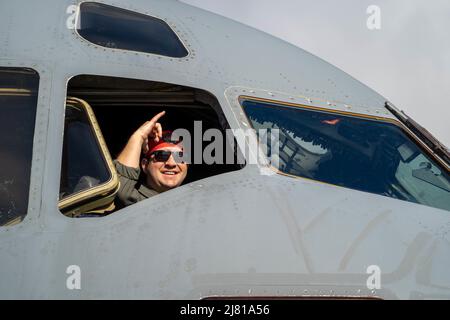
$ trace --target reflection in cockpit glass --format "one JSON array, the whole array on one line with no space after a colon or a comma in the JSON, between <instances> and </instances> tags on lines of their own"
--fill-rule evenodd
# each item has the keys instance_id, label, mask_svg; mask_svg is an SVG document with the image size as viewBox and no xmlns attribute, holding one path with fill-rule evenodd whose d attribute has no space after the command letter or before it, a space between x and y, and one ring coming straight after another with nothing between
<instances>
[{"instance_id":1,"label":"reflection in cockpit glass","mask_svg":"<svg viewBox=\"0 0 450 320\"><path fill-rule=\"evenodd\" d=\"M308 178L344 187L377 194L443 209L450 210L450 178L448 172L416 145L401 128L392 123L352 116L334 114L326 112L245 100L242 104L247 115L255 129L278 128L280 137L279 160L279 170L285 173Z\"/></svg>"}]
</instances>

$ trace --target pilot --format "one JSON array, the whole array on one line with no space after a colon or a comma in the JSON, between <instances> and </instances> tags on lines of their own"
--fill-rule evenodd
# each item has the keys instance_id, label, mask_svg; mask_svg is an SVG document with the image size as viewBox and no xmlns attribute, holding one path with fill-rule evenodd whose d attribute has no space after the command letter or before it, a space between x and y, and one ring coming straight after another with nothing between
<instances>
[{"instance_id":1,"label":"pilot","mask_svg":"<svg viewBox=\"0 0 450 320\"><path fill-rule=\"evenodd\" d=\"M125 147L114 162L119 176L120 186L116 199L116 204L119 208L130 205L163 192L177 187L181 185L187 175L188 167L186 163L180 160L183 155L183 147L181 141L170 141L171 131L162 131L162 126L158 121L165 113L165 111L159 113L150 120L146 122L131 135ZM142 171L144 178L140 179Z\"/></svg>"}]
</instances>

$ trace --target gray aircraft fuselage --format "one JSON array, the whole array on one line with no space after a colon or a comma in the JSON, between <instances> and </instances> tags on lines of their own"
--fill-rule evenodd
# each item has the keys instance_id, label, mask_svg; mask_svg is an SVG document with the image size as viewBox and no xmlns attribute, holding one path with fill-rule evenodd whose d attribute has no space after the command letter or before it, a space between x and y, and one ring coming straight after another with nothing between
<instances>
[{"instance_id":1,"label":"gray aircraft fuselage","mask_svg":"<svg viewBox=\"0 0 450 320\"><path fill-rule=\"evenodd\" d=\"M77 75L87 74L157 81L202 89L216 97L231 128L245 128L250 125L239 104L239 96L248 96L396 119L385 107L386 99L337 68L290 44L236 22L176 1L117 0L104 3L161 18L172 27L190 53L184 58L171 58L157 55L102 48L81 38L75 29L67 28L67 7L81 3L74 0L49 0L45 1L3 1L0 5L0 67L26 67L36 70L40 76L28 210L25 220L14 226L0 228L0 298L53 299L196 299L219 296L286 296L375 297L386 299L450 298L450 216L448 211L310 180L277 174L263 176L257 167L249 165L239 170L193 182L143 201L102 218L75 219L64 216L58 209L66 92L68 80ZM68 266L79 266L81 273L81 289L68 289ZM381 272L380 289L368 287L368 266L377 266Z\"/></svg>"}]
</instances>

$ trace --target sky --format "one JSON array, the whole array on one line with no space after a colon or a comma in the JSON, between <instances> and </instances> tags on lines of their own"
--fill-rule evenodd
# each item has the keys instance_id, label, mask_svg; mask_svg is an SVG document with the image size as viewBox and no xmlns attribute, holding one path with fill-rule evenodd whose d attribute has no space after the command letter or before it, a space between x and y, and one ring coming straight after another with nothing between
<instances>
[{"instance_id":1,"label":"sky","mask_svg":"<svg viewBox=\"0 0 450 320\"><path fill-rule=\"evenodd\" d=\"M450 0L338 0L276 0L183 0L181 1L235 20L280 38L318 56L346 72L382 95L428 130L444 144L450 148L450 59ZM374 12L367 13L368 7L375 4L379 9L379 29L368 29L367 22L378 23L373 19Z\"/></svg>"}]
</instances>

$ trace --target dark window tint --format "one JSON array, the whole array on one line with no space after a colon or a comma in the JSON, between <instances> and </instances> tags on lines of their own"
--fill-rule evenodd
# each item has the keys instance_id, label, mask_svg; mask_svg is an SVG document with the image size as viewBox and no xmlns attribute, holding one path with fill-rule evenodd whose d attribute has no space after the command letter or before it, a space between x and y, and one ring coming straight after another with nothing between
<instances>
[{"instance_id":1,"label":"dark window tint","mask_svg":"<svg viewBox=\"0 0 450 320\"><path fill-rule=\"evenodd\" d=\"M448 171L431 158L420 148L396 125L380 121L297 108L250 101L243 101L243 107L255 129L265 129L272 128L279 129L280 142L279 155L279 170L286 173L358 190L374 193L443 209L450 210L450 179Z\"/></svg>"},{"instance_id":2,"label":"dark window tint","mask_svg":"<svg viewBox=\"0 0 450 320\"><path fill-rule=\"evenodd\" d=\"M27 213L31 168L33 141L37 103L39 76L36 72L28 69L14 68L0 68L0 191L0 226L14 224L22 221Z\"/></svg>"},{"instance_id":3,"label":"dark window tint","mask_svg":"<svg viewBox=\"0 0 450 320\"><path fill-rule=\"evenodd\" d=\"M78 32L82 37L96 44L104 47L129 50L180 58L187 56L188 52L170 27L162 20L142 14L102 4L90 2L85 2L80 5L80 18Z\"/></svg>"},{"instance_id":4,"label":"dark window tint","mask_svg":"<svg viewBox=\"0 0 450 320\"><path fill-rule=\"evenodd\" d=\"M66 112L64 138L62 167L60 191L60 200L68 196L79 193L106 182L111 178L106 162L103 157L91 125L85 112L80 107L72 105L66 105Z\"/></svg>"}]
</instances>

